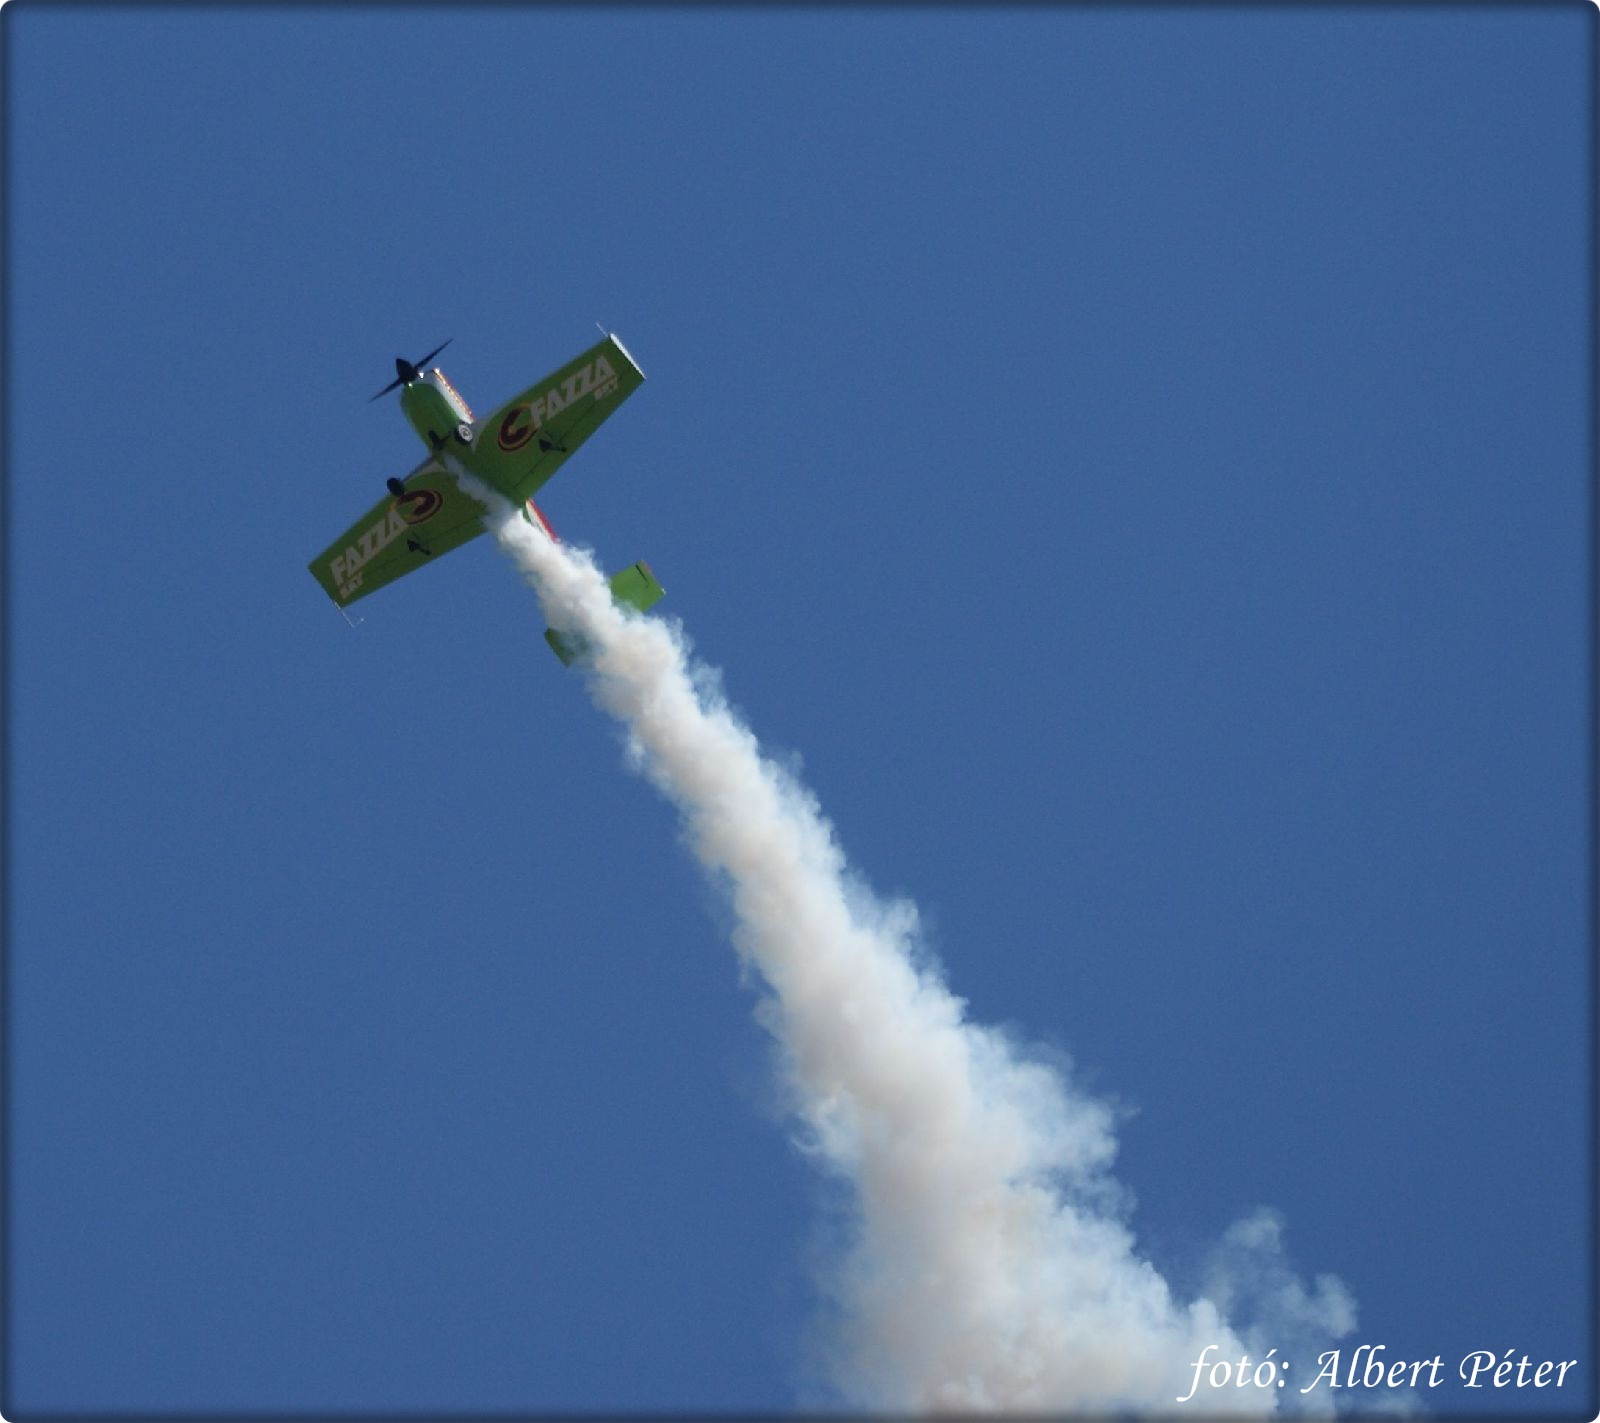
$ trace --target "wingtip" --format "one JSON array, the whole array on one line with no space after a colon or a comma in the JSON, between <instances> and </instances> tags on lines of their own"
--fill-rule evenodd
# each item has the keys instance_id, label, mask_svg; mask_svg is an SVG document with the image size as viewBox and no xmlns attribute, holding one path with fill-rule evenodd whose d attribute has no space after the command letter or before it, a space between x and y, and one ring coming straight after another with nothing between
<instances>
[{"instance_id":1,"label":"wingtip","mask_svg":"<svg viewBox=\"0 0 1600 1423\"><path fill-rule=\"evenodd\" d=\"M638 362L614 332L607 332L608 338L638 374L641 379L645 379L645 374Z\"/></svg>"}]
</instances>

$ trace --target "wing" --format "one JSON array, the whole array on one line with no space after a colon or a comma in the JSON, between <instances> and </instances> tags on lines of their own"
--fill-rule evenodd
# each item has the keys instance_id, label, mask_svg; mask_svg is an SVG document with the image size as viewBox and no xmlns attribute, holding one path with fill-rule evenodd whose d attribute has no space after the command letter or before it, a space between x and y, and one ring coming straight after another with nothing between
<instances>
[{"instance_id":1,"label":"wing","mask_svg":"<svg viewBox=\"0 0 1600 1423\"><path fill-rule=\"evenodd\" d=\"M643 373L616 337L610 336L511 400L480 423L468 462L474 470L518 504L532 496L643 380Z\"/></svg>"},{"instance_id":2,"label":"wing","mask_svg":"<svg viewBox=\"0 0 1600 1423\"><path fill-rule=\"evenodd\" d=\"M405 495L382 500L308 565L315 578L338 605L345 606L465 543L483 531L483 505L459 490L455 481L432 456L405 478Z\"/></svg>"}]
</instances>

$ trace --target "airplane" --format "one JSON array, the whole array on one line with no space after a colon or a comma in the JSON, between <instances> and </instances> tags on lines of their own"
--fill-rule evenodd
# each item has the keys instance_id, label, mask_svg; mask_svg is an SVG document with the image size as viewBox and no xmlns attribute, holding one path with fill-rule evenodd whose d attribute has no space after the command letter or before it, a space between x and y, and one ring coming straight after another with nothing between
<instances>
[{"instance_id":1,"label":"airplane","mask_svg":"<svg viewBox=\"0 0 1600 1423\"><path fill-rule=\"evenodd\" d=\"M402 411L430 454L405 477L386 480L388 494L311 562L309 570L340 609L473 539L484 530L485 505L459 488L449 466L457 464L522 508L522 516L555 539L554 529L532 498L609 415L643 382L644 374L616 336L609 335L479 421L440 368L428 365L450 342L446 340L418 362L395 359L396 378L371 398L374 402L398 388ZM610 579L614 599L642 613L665 594L647 563L639 561ZM572 664L585 650L548 628L545 637L563 663Z\"/></svg>"}]
</instances>

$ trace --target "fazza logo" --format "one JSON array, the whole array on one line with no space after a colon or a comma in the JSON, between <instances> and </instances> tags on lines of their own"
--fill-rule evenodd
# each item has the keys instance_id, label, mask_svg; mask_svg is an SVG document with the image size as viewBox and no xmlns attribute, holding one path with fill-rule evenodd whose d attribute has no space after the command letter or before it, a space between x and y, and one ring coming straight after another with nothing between
<instances>
[{"instance_id":1,"label":"fazza logo","mask_svg":"<svg viewBox=\"0 0 1600 1423\"><path fill-rule=\"evenodd\" d=\"M346 599L362 585L362 569L408 528L431 518L444 504L443 494L429 489L414 489L392 503L388 510L358 535L352 544L330 561L330 572L340 599Z\"/></svg>"},{"instance_id":2,"label":"fazza logo","mask_svg":"<svg viewBox=\"0 0 1600 1423\"><path fill-rule=\"evenodd\" d=\"M500 448L509 452L520 448L532 438L536 428L536 422L532 419L530 408L525 405L516 405L509 410L501 424L497 441Z\"/></svg>"},{"instance_id":3,"label":"fazza logo","mask_svg":"<svg viewBox=\"0 0 1600 1423\"><path fill-rule=\"evenodd\" d=\"M430 518L443 506L444 496L435 490L419 488L410 491L396 501L395 507L406 524L411 525L420 524Z\"/></svg>"},{"instance_id":4,"label":"fazza logo","mask_svg":"<svg viewBox=\"0 0 1600 1423\"><path fill-rule=\"evenodd\" d=\"M496 441L501 449L510 452L520 449L529 442L544 421L586 395L598 400L614 393L617 387L617 377L606 356L600 355L561 382L550 386L527 403L515 405L507 411L500 425Z\"/></svg>"}]
</instances>

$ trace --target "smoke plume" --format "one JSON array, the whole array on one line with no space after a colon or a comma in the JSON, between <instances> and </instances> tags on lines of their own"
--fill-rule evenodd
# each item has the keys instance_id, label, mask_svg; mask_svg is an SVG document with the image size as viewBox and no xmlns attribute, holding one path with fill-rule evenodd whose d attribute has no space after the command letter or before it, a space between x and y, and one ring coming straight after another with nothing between
<instances>
[{"instance_id":1,"label":"smoke plume","mask_svg":"<svg viewBox=\"0 0 1600 1423\"><path fill-rule=\"evenodd\" d=\"M582 667L593 699L624 726L632 762L679 810L687 845L734 909L734 947L766 986L757 1014L778 1045L788 1098L807 1154L842 1183L851 1200L851 1243L832 1280L838 1321L828 1359L841 1399L856 1406L897 1411L1250 1413L1299 1402L1293 1388L1201 1389L1180 1408L1206 1345L1212 1360L1262 1357L1249 1324L1225 1318L1226 1283L1185 1302L1135 1249L1109 1169L1115 1150L1111 1113L995 1031L970 1021L919 944L914 910L876 900L851 872L812 794L764 754L673 625L619 609L589 556L560 547L468 474L460 482L491 509L487 526L536 591L549 624L590 649ZM1300 1319L1337 1334L1354 1323L1342 1288L1324 1277L1311 1292L1294 1284ZM1243 1228L1258 1274L1265 1253L1286 1282L1269 1222Z\"/></svg>"}]
</instances>

